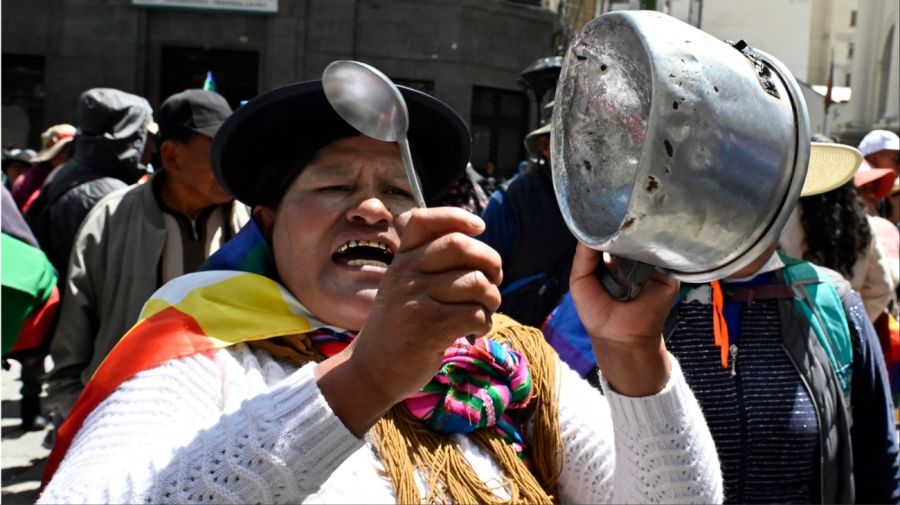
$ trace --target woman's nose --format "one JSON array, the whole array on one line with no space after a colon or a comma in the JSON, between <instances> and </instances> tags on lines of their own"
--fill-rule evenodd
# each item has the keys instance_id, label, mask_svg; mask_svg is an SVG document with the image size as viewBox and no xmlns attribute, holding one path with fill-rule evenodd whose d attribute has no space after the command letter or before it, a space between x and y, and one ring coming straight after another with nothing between
<instances>
[{"instance_id":1,"label":"woman's nose","mask_svg":"<svg viewBox=\"0 0 900 505\"><path fill-rule=\"evenodd\" d=\"M387 221L391 220L393 215L385 202L381 199L370 195L362 200L349 211L348 218L352 221L359 222L363 222L367 224L375 224L382 221Z\"/></svg>"}]
</instances>

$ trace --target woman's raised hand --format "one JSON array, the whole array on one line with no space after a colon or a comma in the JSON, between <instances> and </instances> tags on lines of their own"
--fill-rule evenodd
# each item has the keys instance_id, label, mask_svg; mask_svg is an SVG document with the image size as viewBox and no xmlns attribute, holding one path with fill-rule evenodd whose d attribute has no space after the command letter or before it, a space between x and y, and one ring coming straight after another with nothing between
<instances>
[{"instance_id":1,"label":"woman's raised hand","mask_svg":"<svg viewBox=\"0 0 900 505\"><path fill-rule=\"evenodd\" d=\"M657 393L664 387L668 380L670 365L662 337L662 329L678 291L678 281L658 271L654 271L640 295L632 300L623 302L614 299L608 294L594 274L602 254L579 243L576 251L570 278L570 288L578 313L590 336L599 367L608 383L615 391L628 396L645 396Z\"/></svg>"}]
</instances>

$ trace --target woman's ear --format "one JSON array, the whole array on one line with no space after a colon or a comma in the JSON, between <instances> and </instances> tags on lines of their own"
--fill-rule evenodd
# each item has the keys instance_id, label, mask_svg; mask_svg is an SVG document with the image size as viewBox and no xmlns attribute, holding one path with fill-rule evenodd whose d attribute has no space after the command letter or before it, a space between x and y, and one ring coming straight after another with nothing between
<instances>
[{"instance_id":1,"label":"woman's ear","mask_svg":"<svg viewBox=\"0 0 900 505\"><path fill-rule=\"evenodd\" d=\"M257 225L260 229L264 237L269 244L272 244L276 212L272 209L263 205L256 205L252 211L252 217Z\"/></svg>"}]
</instances>

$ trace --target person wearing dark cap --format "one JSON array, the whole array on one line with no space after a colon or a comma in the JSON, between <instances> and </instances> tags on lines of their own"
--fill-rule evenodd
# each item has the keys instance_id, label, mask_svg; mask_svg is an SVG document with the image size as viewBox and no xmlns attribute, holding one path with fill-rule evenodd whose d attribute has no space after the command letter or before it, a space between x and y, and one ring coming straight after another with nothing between
<instances>
[{"instance_id":1,"label":"person wearing dark cap","mask_svg":"<svg viewBox=\"0 0 900 505\"><path fill-rule=\"evenodd\" d=\"M212 167L228 192L254 207L252 222L208 260L206 270L170 281L148 301L142 317L97 370L71 414L48 461L42 503L66 502L226 503L484 503L715 502L721 499L719 468L709 431L678 367L661 346L661 325L677 289L673 280L658 276L633 303L616 303L599 293L581 300L608 314L598 346L630 366L605 368L605 397L561 364L538 331L494 313L499 304L500 260L495 250L473 238L485 228L480 218L460 208L416 208L397 144L363 136L344 123L327 101L320 81L292 85L263 94L236 111L215 136ZM400 86L409 114L409 144L428 204L464 172L470 151L470 132L457 114L433 97Z\"/></svg>"},{"instance_id":2,"label":"person wearing dark cap","mask_svg":"<svg viewBox=\"0 0 900 505\"><path fill-rule=\"evenodd\" d=\"M115 89L93 88L82 93L79 100L79 130L74 141L75 151L73 157L49 175L25 216L41 246L58 272L60 285L65 281L68 263L75 236L82 222L94 205L107 194L136 182L145 174L152 152L152 134L156 133L156 125L152 119L152 109L144 98Z\"/></svg>"},{"instance_id":3,"label":"person wearing dark cap","mask_svg":"<svg viewBox=\"0 0 900 505\"><path fill-rule=\"evenodd\" d=\"M232 110L222 95L202 90L188 90L169 97L161 106L158 114L160 153L163 169L152 176L149 182L114 192L97 204L86 219L75 240L57 328L49 349L55 366L48 376L48 409L55 424L64 417L87 381L112 347L137 320L142 306L154 291L166 282L182 274L194 272L202 262L235 234L249 219L248 208L232 199L215 180L209 161L212 138Z\"/></svg>"}]
</instances>

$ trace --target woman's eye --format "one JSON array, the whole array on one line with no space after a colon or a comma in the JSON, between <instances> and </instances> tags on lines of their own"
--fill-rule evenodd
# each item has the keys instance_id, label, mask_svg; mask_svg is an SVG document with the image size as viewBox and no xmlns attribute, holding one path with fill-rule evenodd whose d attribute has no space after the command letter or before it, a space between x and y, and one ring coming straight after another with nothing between
<instances>
[{"instance_id":1,"label":"woman's eye","mask_svg":"<svg viewBox=\"0 0 900 505\"><path fill-rule=\"evenodd\" d=\"M352 187L345 185L335 185L333 186L327 186L319 189L324 192L348 192L352 191Z\"/></svg>"},{"instance_id":2,"label":"woman's eye","mask_svg":"<svg viewBox=\"0 0 900 505\"><path fill-rule=\"evenodd\" d=\"M392 187L387 189L386 193L390 195L400 196L412 198L412 193L404 189L397 187Z\"/></svg>"}]
</instances>

